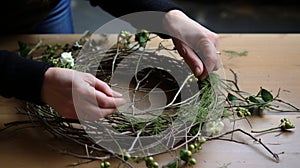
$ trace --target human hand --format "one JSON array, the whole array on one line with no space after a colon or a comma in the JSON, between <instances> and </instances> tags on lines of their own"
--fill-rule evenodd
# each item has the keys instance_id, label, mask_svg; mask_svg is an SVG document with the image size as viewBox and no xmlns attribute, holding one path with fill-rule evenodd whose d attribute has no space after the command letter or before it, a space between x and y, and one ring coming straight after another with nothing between
<instances>
[{"instance_id":1,"label":"human hand","mask_svg":"<svg viewBox=\"0 0 300 168\"><path fill-rule=\"evenodd\" d=\"M56 110L60 114L65 118L91 120L96 120L104 117L115 112L117 107L125 103L125 99L121 98L121 94L112 90L106 83L98 79L92 75L87 73L79 72L74 70L62 68L50 68L46 71L42 89L42 100Z\"/></svg>"},{"instance_id":2,"label":"human hand","mask_svg":"<svg viewBox=\"0 0 300 168\"><path fill-rule=\"evenodd\" d=\"M165 14L163 21L165 27L172 37L173 42L180 55L182 56L193 72L195 76L200 78L202 80L206 78L210 72L220 69L220 59L219 54L217 50L218 46L219 37L216 33L212 32L198 23L191 19L182 12L178 10L171 10Z\"/></svg>"}]
</instances>

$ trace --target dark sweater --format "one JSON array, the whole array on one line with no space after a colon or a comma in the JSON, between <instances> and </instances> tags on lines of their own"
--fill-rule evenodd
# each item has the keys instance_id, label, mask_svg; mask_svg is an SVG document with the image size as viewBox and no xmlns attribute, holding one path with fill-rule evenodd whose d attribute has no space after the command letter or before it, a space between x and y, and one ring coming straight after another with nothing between
<instances>
[{"instance_id":1,"label":"dark sweater","mask_svg":"<svg viewBox=\"0 0 300 168\"><path fill-rule=\"evenodd\" d=\"M13 97L37 103L41 103L41 89L43 82L44 74L48 68L52 66L52 64L43 62L36 61L29 59L24 58L13 52L6 51L4 50L0 50L0 76L1 80L0 85L0 95L8 98Z\"/></svg>"},{"instance_id":2,"label":"dark sweater","mask_svg":"<svg viewBox=\"0 0 300 168\"><path fill-rule=\"evenodd\" d=\"M0 50L0 95L8 98L13 97L38 104L42 103L41 98L41 89L43 82L45 73L49 67L53 66L52 64L43 62L36 61L28 59L21 57L16 53L4 50ZM167 0L131 0L127 1L99 0L90 0L91 6L99 6L108 12L117 17L127 14L136 12L145 11L159 11L166 12L173 9L179 9L179 6ZM18 18L22 20L22 16Z\"/></svg>"}]
</instances>

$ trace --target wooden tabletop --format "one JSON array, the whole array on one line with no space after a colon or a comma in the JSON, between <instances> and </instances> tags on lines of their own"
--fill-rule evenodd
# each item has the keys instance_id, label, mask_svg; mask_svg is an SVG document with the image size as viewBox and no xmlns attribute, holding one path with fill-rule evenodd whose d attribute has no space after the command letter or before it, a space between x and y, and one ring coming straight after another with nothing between
<instances>
[{"instance_id":1,"label":"wooden tabletop","mask_svg":"<svg viewBox=\"0 0 300 168\"><path fill-rule=\"evenodd\" d=\"M228 79L232 79L232 74L229 69L234 70L237 74L241 90L247 91L251 93L257 93L261 86L275 93L280 87L282 91L280 97L298 107L300 107L300 34L220 34L220 51L222 51L223 72ZM248 144L241 144L218 140L210 141L203 145L203 150L195 155L197 162L196 167L211 168L222 167L235 168L239 167L252 168L252 167L293 168L299 167L300 149L300 113L281 113L269 112L261 117L250 117L249 119L254 129L270 128L279 124L281 118L288 117L296 127L292 132L281 133L276 131L268 134L257 134L256 137L261 139L273 152L280 153L280 162L276 163L272 157L262 146L243 134L239 133L234 134L235 138ZM56 139L43 130L38 128L26 128L28 129L15 130L7 132L3 135L0 131L0 149L1 167L6 168L38 168L42 167L47 168L53 167L60 168L79 161L79 159L74 157L60 154L52 148L60 147L67 149L75 149L76 145L60 141ZM0 49L17 50L17 41L21 41L35 43L41 39L47 43L61 43L72 42L78 39L82 35L22 35L11 37L1 37ZM14 99L8 99L0 98L0 129L4 127L3 124L21 119L15 112L15 108L18 107L18 101ZM168 162L171 156L167 153L154 158L162 165ZM224 50L227 50L240 52L247 51L247 56L230 57ZM236 123L236 127L249 132L251 130L246 121L243 120ZM87 164L83 164L79 167L99 168L99 162L92 162ZM231 129L231 123L226 122L226 129ZM143 163L136 167L145 167Z\"/></svg>"}]
</instances>

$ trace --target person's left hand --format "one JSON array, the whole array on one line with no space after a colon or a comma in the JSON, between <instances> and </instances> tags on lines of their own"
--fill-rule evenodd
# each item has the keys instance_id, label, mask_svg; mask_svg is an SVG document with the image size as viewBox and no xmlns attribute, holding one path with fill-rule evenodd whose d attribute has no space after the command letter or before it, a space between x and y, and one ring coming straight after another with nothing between
<instances>
[{"instance_id":1,"label":"person's left hand","mask_svg":"<svg viewBox=\"0 0 300 168\"><path fill-rule=\"evenodd\" d=\"M163 22L166 29L172 37L173 42L180 55L182 56L193 72L195 76L200 78L202 80L206 78L211 72L219 69L220 65L220 59L219 54L217 48L218 48L219 36L215 33L209 30L198 23L191 19L182 12L178 10L171 10L165 14Z\"/></svg>"},{"instance_id":2,"label":"person's left hand","mask_svg":"<svg viewBox=\"0 0 300 168\"><path fill-rule=\"evenodd\" d=\"M122 105L126 102L121 96L121 94L113 90L104 82L98 79L94 76L88 73L80 72L75 70L63 68L52 67L46 71L44 80L42 88L42 100L49 105L61 115L66 118L88 120L92 121L97 120L113 113L117 110L117 107Z\"/></svg>"}]
</instances>

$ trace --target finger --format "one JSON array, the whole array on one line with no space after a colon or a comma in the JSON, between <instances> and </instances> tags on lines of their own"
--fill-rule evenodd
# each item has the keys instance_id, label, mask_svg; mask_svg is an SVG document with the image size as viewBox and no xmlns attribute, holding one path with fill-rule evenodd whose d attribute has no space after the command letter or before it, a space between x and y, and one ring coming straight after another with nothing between
<instances>
[{"instance_id":1,"label":"finger","mask_svg":"<svg viewBox=\"0 0 300 168\"><path fill-rule=\"evenodd\" d=\"M115 94L112 89L108 86L108 84L103 81L100 80L96 78L93 80L95 80L94 83L94 87L95 89L104 93L108 96L112 96L111 97Z\"/></svg>"},{"instance_id":2,"label":"finger","mask_svg":"<svg viewBox=\"0 0 300 168\"><path fill-rule=\"evenodd\" d=\"M217 50L214 45L210 40L201 40L201 42L199 44L200 50L197 51L197 53L203 61L205 69L206 69L208 74L215 70L217 70L219 68L220 60L218 53L217 55Z\"/></svg>"},{"instance_id":3,"label":"finger","mask_svg":"<svg viewBox=\"0 0 300 168\"><path fill-rule=\"evenodd\" d=\"M181 56L183 57L185 61L193 72L196 77L200 77L203 72L204 68L202 61L199 58L197 54L186 44L176 39L173 39L176 46L176 48Z\"/></svg>"},{"instance_id":4,"label":"finger","mask_svg":"<svg viewBox=\"0 0 300 168\"><path fill-rule=\"evenodd\" d=\"M101 91L107 95L107 96L116 97L120 97L124 96L120 93L110 88L108 84L96 78L95 81L95 89L99 91Z\"/></svg>"},{"instance_id":5,"label":"finger","mask_svg":"<svg viewBox=\"0 0 300 168\"><path fill-rule=\"evenodd\" d=\"M125 99L116 97L110 97L103 93L98 91L96 91L96 99L99 107L106 108L115 108L122 105L126 103Z\"/></svg>"},{"instance_id":6,"label":"finger","mask_svg":"<svg viewBox=\"0 0 300 168\"><path fill-rule=\"evenodd\" d=\"M100 108L100 112L99 110L96 114L95 112L96 117L101 118L107 117L109 115L114 114L112 113L116 112L117 109L115 108L107 108L103 109L105 108Z\"/></svg>"},{"instance_id":7,"label":"finger","mask_svg":"<svg viewBox=\"0 0 300 168\"><path fill-rule=\"evenodd\" d=\"M198 77L201 81L205 80L208 76L209 74L206 68L204 68L204 70L202 74Z\"/></svg>"},{"instance_id":8,"label":"finger","mask_svg":"<svg viewBox=\"0 0 300 168\"><path fill-rule=\"evenodd\" d=\"M200 77L205 71L205 65L204 65L202 60L200 58L197 53L193 52L195 51L193 50L189 47L187 49L187 55L189 55L185 58L184 58L187 63L190 67L194 73L194 74L196 77Z\"/></svg>"},{"instance_id":9,"label":"finger","mask_svg":"<svg viewBox=\"0 0 300 168\"><path fill-rule=\"evenodd\" d=\"M94 121L95 121L101 118L107 117L109 115L113 114L118 109L114 108L102 108L95 106L89 106L91 107L87 110L81 113L80 114L79 119L83 120Z\"/></svg>"},{"instance_id":10,"label":"finger","mask_svg":"<svg viewBox=\"0 0 300 168\"><path fill-rule=\"evenodd\" d=\"M118 98L122 97L123 95L120 93L116 91L112 90L112 96Z\"/></svg>"},{"instance_id":11,"label":"finger","mask_svg":"<svg viewBox=\"0 0 300 168\"><path fill-rule=\"evenodd\" d=\"M93 107L89 110L90 111L86 113L83 118L86 120L94 121L100 119L98 118L103 118L108 116L109 115L113 114L118 109L114 108L104 108L93 106L95 107Z\"/></svg>"}]
</instances>

